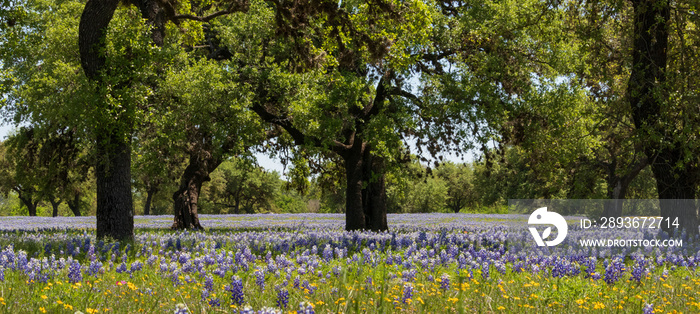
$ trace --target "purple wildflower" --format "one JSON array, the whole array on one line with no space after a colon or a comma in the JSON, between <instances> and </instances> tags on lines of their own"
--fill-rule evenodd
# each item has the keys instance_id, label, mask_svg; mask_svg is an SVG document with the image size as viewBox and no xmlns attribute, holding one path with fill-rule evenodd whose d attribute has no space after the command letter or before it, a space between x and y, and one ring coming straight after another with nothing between
<instances>
[{"instance_id":1,"label":"purple wildflower","mask_svg":"<svg viewBox=\"0 0 700 314\"><path fill-rule=\"evenodd\" d=\"M289 298L289 293L287 289L283 288L278 290L277 297L277 306L280 308L285 308L288 306Z\"/></svg>"},{"instance_id":2,"label":"purple wildflower","mask_svg":"<svg viewBox=\"0 0 700 314\"><path fill-rule=\"evenodd\" d=\"M313 308L313 305L307 302L301 302L299 305L299 309L297 310L297 314L315 314L315 312Z\"/></svg>"},{"instance_id":3,"label":"purple wildflower","mask_svg":"<svg viewBox=\"0 0 700 314\"><path fill-rule=\"evenodd\" d=\"M441 277L441 283L440 288L443 290L449 290L451 285L450 282L450 277L448 274L444 273Z\"/></svg>"},{"instance_id":4,"label":"purple wildflower","mask_svg":"<svg viewBox=\"0 0 700 314\"><path fill-rule=\"evenodd\" d=\"M410 301L407 300L413 299L412 298L414 289L412 284L410 283L405 283L401 302L405 304Z\"/></svg>"},{"instance_id":5,"label":"purple wildflower","mask_svg":"<svg viewBox=\"0 0 700 314\"><path fill-rule=\"evenodd\" d=\"M69 268L68 276L69 282L74 283L76 283L82 281L81 265L78 261L74 260L71 264Z\"/></svg>"},{"instance_id":6,"label":"purple wildflower","mask_svg":"<svg viewBox=\"0 0 700 314\"><path fill-rule=\"evenodd\" d=\"M242 280L237 276L233 276L231 284L230 284L227 289L231 294L231 298L233 303L237 305L242 305L244 302L244 297Z\"/></svg>"}]
</instances>

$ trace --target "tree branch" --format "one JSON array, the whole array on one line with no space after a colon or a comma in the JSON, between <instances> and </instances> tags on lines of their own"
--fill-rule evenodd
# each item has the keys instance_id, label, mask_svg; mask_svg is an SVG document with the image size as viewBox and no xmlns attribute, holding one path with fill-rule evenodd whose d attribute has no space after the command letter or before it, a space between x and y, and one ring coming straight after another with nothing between
<instances>
[{"instance_id":1,"label":"tree branch","mask_svg":"<svg viewBox=\"0 0 700 314\"><path fill-rule=\"evenodd\" d=\"M269 112L261 103L255 103L251 108L260 118L269 123L275 124L287 131L294 140L296 145L310 144L316 147L324 147L323 142L318 138L306 135L300 130L292 125L292 124L287 117L281 117ZM341 155L342 156L346 150L348 150L352 147L352 143L344 144L336 140L332 142L331 150Z\"/></svg>"}]
</instances>

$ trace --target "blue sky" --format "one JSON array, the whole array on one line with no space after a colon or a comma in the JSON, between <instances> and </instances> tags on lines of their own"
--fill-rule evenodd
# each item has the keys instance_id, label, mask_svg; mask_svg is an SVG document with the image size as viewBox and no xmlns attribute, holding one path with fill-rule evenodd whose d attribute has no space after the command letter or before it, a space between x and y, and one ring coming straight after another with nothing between
<instances>
[{"instance_id":1,"label":"blue sky","mask_svg":"<svg viewBox=\"0 0 700 314\"><path fill-rule=\"evenodd\" d=\"M2 125L0 125L0 140L4 140L9 132L12 130L12 126Z\"/></svg>"}]
</instances>

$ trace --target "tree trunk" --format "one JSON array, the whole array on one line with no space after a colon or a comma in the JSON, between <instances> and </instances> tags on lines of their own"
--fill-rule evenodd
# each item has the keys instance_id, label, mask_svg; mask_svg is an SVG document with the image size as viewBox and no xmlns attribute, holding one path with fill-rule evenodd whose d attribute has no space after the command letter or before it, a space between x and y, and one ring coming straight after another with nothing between
<instances>
[{"instance_id":1,"label":"tree trunk","mask_svg":"<svg viewBox=\"0 0 700 314\"><path fill-rule=\"evenodd\" d=\"M67 204L69 208L76 217L77 217L81 216L80 209L80 194L75 194L73 200L69 200L68 199Z\"/></svg>"},{"instance_id":2,"label":"tree trunk","mask_svg":"<svg viewBox=\"0 0 700 314\"><path fill-rule=\"evenodd\" d=\"M55 199L50 199L50 201L52 208L52 217L57 217L58 215L58 209L60 205L61 201L60 199L54 200Z\"/></svg>"},{"instance_id":3,"label":"tree trunk","mask_svg":"<svg viewBox=\"0 0 700 314\"><path fill-rule=\"evenodd\" d=\"M630 172L623 176L616 175L617 162L615 158L608 166L608 174L606 178L608 187L607 188L607 195L609 200L605 200L603 217L621 217L623 213L624 200L630 184L648 164L648 159L644 157L639 161L631 166Z\"/></svg>"},{"instance_id":4,"label":"tree trunk","mask_svg":"<svg viewBox=\"0 0 700 314\"><path fill-rule=\"evenodd\" d=\"M33 201L35 202L31 202L25 203L28 209L29 216L33 216L31 217L37 216L37 213L38 201Z\"/></svg>"},{"instance_id":5,"label":"tree trunk","mask_svg":"<svg viewBox=\"0 0 700 314\"><path fill-rule=\"evenodd\" d=\"M96 150L99 161L96 166L97 196L97 210L96 214L97 226L97 238L110 237L117 239L133 239L133 204L131 190L131 172L130 146L126 139L117 135L100 132L97 136Z\"/></svg>"},{"instance_id":6,"label":"tree trunk","mask_svg":"<svg viewBox=\"0 0 700 314\"><path fill-rule=\"evenodd\" d=\"M173 229L203 229L198 218L198 200L203 183L210 180L209 174L222 162L209 158L204 158L197 155L191 155L189 164L183 173L179 189L173 194L175 216L173 225L170 227Z\"/></svg>"},{"instance_id":7,"label":"tree trunk","mask_svg":"<svg viewBox=\"0 0 700 314\"><path fill-rule=\"evenodd\" d=\"M657 159L651 166L657 182L657 188L659 196L661 216L665 218L661 225L662 229L671 235L675 233L676 226L668 224L666 219L672 223L677 219L679 224L678 228L684 230L689 234L694 236L698 234L698 222L697 211L694 200L696 189L696 177L686 170L674 167L680 159L682 154L679 149L668 149L658 155Z\"/></svg>"},{"instance_id":8,"label":"tree trunk","mask_svg":"<svg viewBox=\"0 0 700 314\"><path fill-rule=\"evenodd\" d=\"M634 16L634 32L632 56L632 69L628 85L628 93L635 127L646 139L644 152L652 163L651 167L657 182L657 188L661 202L661 216L672 221L678 218L681 228L692 235L698 235L697 212L694 206L689 206L687 201L663 201L667 199L676 199L685 200L694 198L697 184L697 178L694 167L684 162L684 150L688 146L674 137L676 121L664 121L662 110L668 100L667 83L665 72L667 63L670 10L670 6L667 0L633 0ZM663 230L673 233L674 226L662 224Z\"/></svg>"},{"instance_id":9,"label":"tree trunk","mask_svg":"<svg viewBox=\"0 0 700 314\"><path fill-rule=\"evenodd\" d=\"M384 174L385 168L383 158L373 156L369 145L356 139L356 144L343 155L345 165L347 185L346 190L346 230L365 230L382 231L388 229L387 220L387 207Z\"/></svg>"},{"instance_id":10,"label":"tree trunk","mask_svg":"<svg viewBox=\"0 0 700 314\"><path fill-rule=\"evenodd\" d=\"M163 47L166 28L165 27L167 20L163 10L156 0L137 0L139 1L134 1L141 13L143 19L145 19L151 27L151 38L156 46Z\"/></svg>"},{"instance_id":11,"label":"tree trunk","mask_svg":"<svg viewBox=\"0 0 700 314\"><path fill-rule=\"evenodd\" d=\"M38 200L33 200L34 193L33 189L26 190L24 191L18 188L14 189L18 193L18 197L21 201L27 208L28 210L29 216L33 216L32 217L37 215L37 208Z\"/></svg>"},{"instance_id":12,"label":"tree trunk","mask_svg":"<svg viewBox=\"0 0 700 314\"><path fill-rule=\"evenodd\" d=\"M153 196L159 191L158 187L156 186L152 186L154 187L149 187L147 191L147 198L145 203L144 206L143 214L146 215L150 215L150 210Z\"/></svg>"},{"instance_id":13,"label":"tree trunk","mask_svg":"<svg viewBox=\"0 0 700 314\"><path fill-rule=\"evenodd\" d=\"M131 191L130 160L130 145L127 133L129 123L124 121L119 117L107 117L111 123L107 123L96 128L96 150L99 160L96 166L97 195L96 232L98 238L109 237L121 240L133 238L133 207ZM105 39L108 26L119 3L119 0L88 0L80 19L79 30L79 45L81 65L85 72L88 79L98 83L102 83L101 75L105 68L106 58L104 51L106 44Z\"/></svg>"},{"instance_id":14,"label":"tree trunk","mask_svg":"<svg viewBox=\"0 0 700 314\"><path fill-rule=\"evenodd\" d=\"M363 200L363 149L364 145L361 141L357 140L353 146L344 156L347 183L346 188L346 230L363 230L367 228Z\"/></svg>"},{"instance_id":15,"label":"tree trunk","mask_svg":"<svg viewBox=\"0 0 700 314\"><path fill-rule=\"evenodd\" d=\"M32 217L37 216L37 211L38 201L33 201L21 198L20 198L25 206L27 207L29 216L31 216Z\"/></svg>"},{"instance_id":16,"label":"tree trunk","mask_svg":"<svg viewBox=\"0 0 700 314\"><path fill-rule=\"evenodd\" d=\"M365 215L365 226L369 229L375 231L383 231L388 230L387 221L387 206L385 182L385 170L384 159L373 155L368 144L363 154L363 162L362 160L364 188L362 193L363 201L363 211Z\"/></svg>"}]
</instances>

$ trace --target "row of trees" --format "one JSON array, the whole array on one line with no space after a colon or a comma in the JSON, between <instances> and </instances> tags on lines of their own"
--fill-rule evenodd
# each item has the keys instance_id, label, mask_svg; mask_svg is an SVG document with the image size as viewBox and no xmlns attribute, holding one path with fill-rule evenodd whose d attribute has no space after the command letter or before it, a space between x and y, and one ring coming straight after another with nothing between
<instances>
[{"instance_id":1,"label":"row of trees","mask_svg":"<svg viewBox=\"0 0 700 314\"><path fill-rule=\"evenodd\" d=\"M379 0L334 2L322 0L286 1L133 1L121 5L117 0L7 1L1 10L1 44L3 109L11 122L27 125L40 143L55 137L74 140L76 152L89 152L87 162L96 175L97 235L127 238L133 235L132 180L132 168L141 169L143 189L155 194L162 179L175 174L180 184L173 196L174 228L201 228L197 215L202 186L222 163L232 156L249 156L254 151L276 153L291 166L292 182L302 183L313 172L323 179L321 186L343 187L347 229L386 230L388 174L418 154L438 162L446 152L464 153L474 145L482 147L485 168L490 169L511 150L516 148L535 179L553 187L540 196L552 197L566 185L573 191L589 188L603 176L607 198L625 198L634 179L649 166L660 198L693 199L698 190L697 126L697 11L694 3L656 0L554 1L465 1ZM692 206L662 206L662 216L682 217L683 229L697 234L697 210ZM60 168L71 169L81 179L79 168L60 161ZM621 215L621 205L605 209L608 215ZM17 144L19 150L34 148Z\"/></svg>"},{"instance_id":2,"label":"row of trees","mask_svg":"<svg viewBox=\"0 0 700 314\"><path fill-rule=\"evenodd\" d=\"M392 213L445 212L505 212L507 199L525 195L522 186L533 193L527 196L540 197L529 178L522 178L516 181L509 181L510 171L518 167L526 171L515 153L510 155L508 163L487 169L484 163L460 164L445 162L433 170L417 162L408 163L401 167L394 168L387 173L387 211ZM256 165L252 159L232 158L225 161L210 175L211 179L202 189L199 204L202 213L213 214L290 213L311 212L340 213L344 211L345 189L341 180L330 182L329 175L283 180L276 171L270 172ZM57 180L55 176L46 176L51 170L38 163L44 155L30 155L34 163L30 165L26 160L17 160L15 156L22 156L11 151L0 152L0 159L3 163L0 167L4 180L0 184L0 193L4 196L0 206L0 215L68 215L95 214L96 203L93 172L89 170L76 181ZM179 189L175 178L145 176L140 168L133 166L134 205L137 213L145 215L156 214L169 214L173 212L172 194ZM10 147L19 138L19 134L14 134L1 147ZM134 156L134 166L142 163L142 156ZM62 188L73 184L82 187L67 191ZM518 187L507 182L520 182Z\"/></svg>"}]
</instances>

